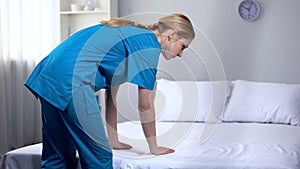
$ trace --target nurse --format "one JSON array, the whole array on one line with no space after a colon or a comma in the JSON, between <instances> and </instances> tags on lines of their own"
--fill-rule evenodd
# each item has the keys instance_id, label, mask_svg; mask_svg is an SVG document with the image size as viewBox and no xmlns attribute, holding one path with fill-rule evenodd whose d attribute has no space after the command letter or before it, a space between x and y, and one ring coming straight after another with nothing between
<instances>
[{"instance_id":1,"label":"nurse","mask_svg":"<svg viewBox=\"0 0 300 169\"><path fill-rule=\"evenodd\" d=\"M43 146L41 168L76 168L76 149L78 153L82 169L112 169L112 149L129 149L131 146L118 140L117 131L117 111L115 101L119 85L126 82L138 85L138 98L140 117L143 130L148 143L150 152L155 155L174 153L173 149L156 145L155 111L153 101L153 90L155 85L157 68L160 52L167 61L176 57L181 57L183 52L195 37L194 29L190 20L184 14L171 14L159 19L157 23L150 25L143 25L121 18L115 18L81 30L71 36L59 45L46 57L38 64L25 83L26 87L40 100L42 111L42 122ZM107 98L106 102L107 108L106 114L107 134L104 127L96 97L94 93L101 89L107 89Z\"/></svg>"}]
</instances>

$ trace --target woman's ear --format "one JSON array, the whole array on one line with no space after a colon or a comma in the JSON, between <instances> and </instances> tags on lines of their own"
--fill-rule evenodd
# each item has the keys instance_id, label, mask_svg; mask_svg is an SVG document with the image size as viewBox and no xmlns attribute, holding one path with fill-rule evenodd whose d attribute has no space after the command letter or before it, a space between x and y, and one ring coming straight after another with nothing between
<instances>
[{"instance_id":1,"label":"woman's ear","mask_svg":"<svg viewBox=\"0 0 300 169\"><path fill-rule=\"evenodd\" d=\"M172 40L171 39L171 36L168 36L168 41Z\"/></svg>"},{"instance_id":2,"label":"woman's ear","mask_svg":"<svg viewBox=\"0 0 300 169\"><path fill-rule=\"evenodd\" d=\"M169 35L172 39L175 35L176 33L176 31L175 30L170 30Z\"/></svg>"},{"instance_id":3,"label":"woman's ear","mask_svg":"<svg viewBox=\"0 0 300 169\"><path fill-rule=\"evenodd\" d=\"M167 36L169 42L173 37L174 39L174 37L176 33L176 31L171 29L167 30L165 33Z\"/></svg>"},{"instance_id":4,"label":"woman's ear","mask_svg":"<svg viewBox=\"0 0 300 169\"><path fill-rule=\"evenodd\" d=\"M175 35L176 31L171 29L167 29L169 30L166 30L163 34L171 38L173 38Z\"/></svg>"}]
</instances>

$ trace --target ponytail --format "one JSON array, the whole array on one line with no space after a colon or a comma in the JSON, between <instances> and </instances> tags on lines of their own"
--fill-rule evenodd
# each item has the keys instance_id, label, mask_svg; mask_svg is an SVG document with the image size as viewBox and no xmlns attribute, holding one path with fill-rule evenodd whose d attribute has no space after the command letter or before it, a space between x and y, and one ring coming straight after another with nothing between
<instances>
[{"instance_id":1,"label":"ponytail","mask_svg":"<svg viewBox=\"0 0 300 169\"><path fill-rule=\"evenodd\" d=\"M123 18L113 18L111 19L106 21L102 21L101 23L106 26L111 27L129 26L135 26L141 28L147 29L149 30L153 30L157 29L158 25L158 23L153 23L155 24L149 25L143 24L136 22Z\"/></svg>"},{"instance_id":2,"label":"ponytail","mask_svg":"<svg viewBox=\"0 0 300 169\"><path fill-rule=\"evenodd\" d=\"M175 13L175 14L168 15L159 19L158 22L150 25L142 24L123 18L113 18L107 21L102 21L101 23L106 26L111 27L130 26L134 26L150 30L158 30L159 33L162 33L169 29L175 30L179 38L190 39L192 39L191 40L195 38L195 34L192 23L191 22L188 17L182 14Z\"/></svg>"}]
</instances>

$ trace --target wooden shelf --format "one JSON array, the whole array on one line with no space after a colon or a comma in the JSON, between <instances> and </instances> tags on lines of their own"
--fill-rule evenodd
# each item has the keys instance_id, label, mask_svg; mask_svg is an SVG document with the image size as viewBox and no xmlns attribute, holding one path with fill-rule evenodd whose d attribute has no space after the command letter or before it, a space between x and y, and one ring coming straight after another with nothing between
<instances>
[{"instance_id":1,"label":"wooden shelf","mask_svg":"<svg viewBox=\"0 0 300 169\"><path fill-rule=\"evenodd\" d=\"M113 17L117 17L118 7L118 0L95 0L96 4L97 10L93 11L86 11L82 10L76 11L71 11L70 5L73 3L75 4L79 4L84 5L82 1L83 0L60 0L59 6L60 12L59 10L60 20L60 38L62 42L64 40L74 33L79 30L92 25L99 24L100 21L110 19L113 15Z\"/></svg>"}]
</instances>

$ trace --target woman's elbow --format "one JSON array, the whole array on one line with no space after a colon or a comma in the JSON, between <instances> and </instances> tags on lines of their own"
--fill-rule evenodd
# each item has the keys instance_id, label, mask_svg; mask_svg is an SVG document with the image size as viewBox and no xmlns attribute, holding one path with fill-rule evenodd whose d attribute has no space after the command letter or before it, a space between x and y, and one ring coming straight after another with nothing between
<instances>
[{"instance_id":1,"label":"woman's elbow","mask_svg":"<svg viewBox=\"0 0 300 169\"><path fill-rule=\"evenodd\" d=\"M138 108L139 112L146 112L150 110L151 110L152 106L152 104L151 104L153 101L152 94L153 94L151 90L146 89L139 87L138 93L139 99L138 104Z\"/></svg>"},{"instance_id":2,"label":"woman's elbow","mask_svg":"<svg viewBox=\"0 0 300 169\"><path fill-rule=\"evenodd\" d=\"M139 112L146 112L151 109L151 104L149 103L139 103L139 104L138 108Z\"/></svg>"}]
</instances>

